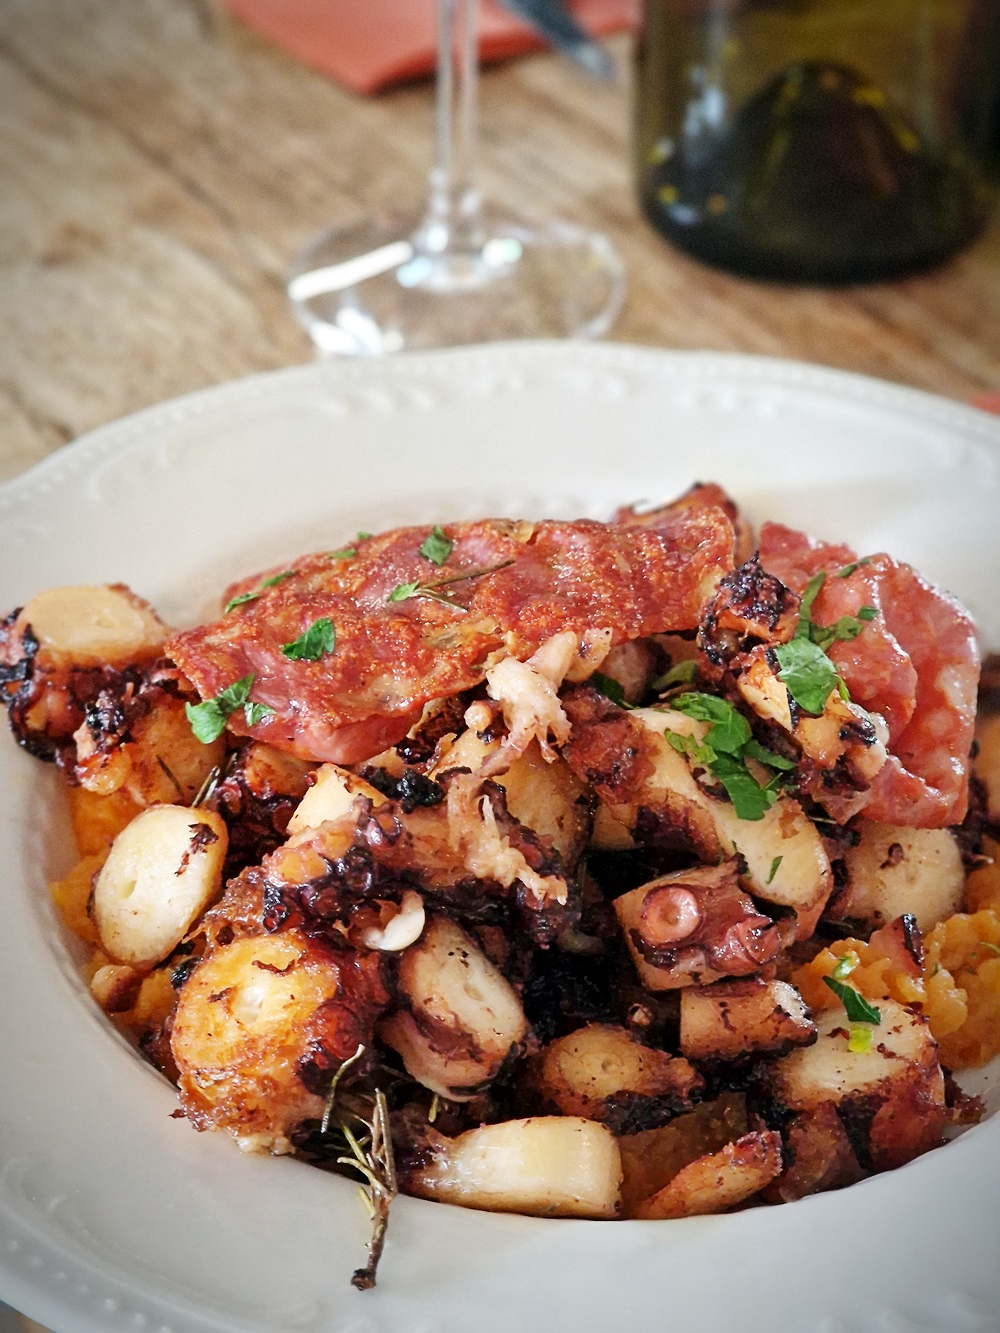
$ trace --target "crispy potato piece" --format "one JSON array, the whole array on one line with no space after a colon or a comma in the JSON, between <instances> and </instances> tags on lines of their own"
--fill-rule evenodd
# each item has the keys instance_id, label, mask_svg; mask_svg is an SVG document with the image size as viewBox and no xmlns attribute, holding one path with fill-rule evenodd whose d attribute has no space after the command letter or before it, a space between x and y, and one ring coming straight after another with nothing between
<instances>
[{"instance_id":1,"label":"crispy potato piece","mask_svg":"<svg viewBox=\"0 0 1000 1333\"><path fill-rule=\"evenodd\" d=\"M803 998L791 984L777 979L767 980L755 977L682 990L680 1004L680 1047L685 1056L695 1061L734 1060L750 1054L783 1053L792 1047L809 1044L816 1039L816 1029Z\"/></svg>"},{"instance_id":2,"label":"crispy potato piece","mask_svg":"<svg viewBox=\"0 0 1000 1333\"><path fill-rule=\"evenodd\" d=\"M633 1217L638 1204L660 1191L684 1167L699 1158L719 1151L728 1143L740 1138L748 1129L745 1095L741 1092L727 1091L714 1100L700 1105L658 1128L618 1136L623 1168L622 1198L624 1216Z\"/></svg>"},{"instance_id":3,"label":"crispy potato piece","mask_svg":"<svg viewBox=\"0 0 1000 1333\"><path fill-rule=\"evenodd\" d=\"M792 1121L786 1131L786 1166L782 1173L767 1189L764 1196L768 1203L789 1202L813 1193L840 1188L857 1182L866 1174L858 1161L843 1123L833 1103L826 1103Z\"/></svg>"},{"instance_id":4,"label":"crispy potato piece","mask_svg":"<svg viewBox=\"0 0 1000 1333\"><path fill-rule=\"evenodd\" d=\"M548 840L568 868L575 866L585 845L590 827L590 802L584 786L561 757L544 758L537 742L533 741L524 751L515 757L506 770L492 775L492 780L504 789L509 813L525 826ZM473 729L466 729L446 748L431 774L435 779L450 770L465 767L477 773L488 760L500 752L500 742L485 742Z\"/></svg>"},{"instance_id":5,"label":"crispy potato piece","mask_svg":"<svg viewBox=\"0 0 1000 1333\"><path fill-rule=\"evenodd\" d=\"M95 881L92 910L102 948L116 961L142 967L165 959L183 938L192 923L218 894L228 841L226 825L217 813L173 805L156 805L140 813L116 839Z\"/></svg>"},{"instance_id":6,"label":"crispy potato piece","mask_svg":"<svg viewBox=\"0 0 1000 1333\"><path fill-rule=\"evenodd\" d=\"M638 1205L633 1215L637 1218L651 1220L720 1213L743 1203L764 1188L780 1174L782 1165L781 1136L775 1131L753 1131L726 1145L720 1151L698 1159L685 1167L658 1193Z\"/></svg>"},{"instance_id":7,"label":"crispy potato piece","mask_svg":"<svg viewBox=\"0 0 1000 1333\"><path fill-rule=\"evenodd\" d=\"M328 763L315 770L313 783L302 797L287 826L290 841L299 840L324 823L346 816L358 795L368 798L376 806L384 803L386 798L373 786L344 768Z\"/></svg>"},{"instance_id":8,"label":"crispy potato piece","mask_svg":"<svg viewBox=\"0 0 1000 1333\"><path fill-rule=\"evenodd\" d=\"M817 1016L817 1042L774 1061L763 1077L767 1095L775 1106L804 1115L833 1103L841 1119L852 1127L875 1171L896 1167L940 1143L946 1120L944 1081L938 1058L938 1049L923 1015L889 999L879 1001L880 1023L872 1028L870 1045L852 1049L849 1022L841 1007Z\"/></svg>"},{"instance_id":9,"label":"crispy potato piece","mask_svg":"<svg viewBox=\"0 0 1000 1333\"><path fill-rule=\"evenodd\" d=\"M472 1208L514 1212L535 1216L610 1219L617 1216L620 1205L621 1159L615 1138L605 1126L575 1116L533 1117L484 1125L449 1139L434 1134L427 1149L416 1156L413 1164L400 1166L400 1186L407 1194Z\"/></svg>"},{"instance_id":10,"label":"crispy potato piece","mask_svg":"<svg viewBox=\"0 0 1000 1333\"><path fill-rule=\"evenodd\" d=\"M122 584L65 586L49 589L35 595L22 609L16 627L29 628L39 643L39 653L46 664L119 667L150 660L160 651L168 631L151 606Z\"/></svg>"},{"instance_id":11,"label":"crispy potato piece","mask_svg":"<svg viewBox=\"0 0 1000 1333\"><path fill-rule=\"evenodd\" d=\"M844 860L848 875L847 885L835 903L838 918L860 921L874 928L888 923L905 913L911 914L924 934L944 918L960 910L966 876L958 843L949 829L899 827L865 819L859 820L860 841L846 851Z\"/></svg>"},{"instance_id":12,"label":"crispy potato piece","mask_svg":"<svg viewBox=\"0 0 1000 1333\"><path fill-rule=\"evenodd\" d=\"M617 1134L636 1119L652 1124L690 1106L692 1095L704 1085L701 1077L688 1061L642 1044L624 1028L594 1022L552 1042L543 1052L539 1077L542 1092L564 1115L573 1115L608 1123Z\"/></svg>"},{"instance_id":13,"label":"crispy potato piece","mask_svg":"<svg viewBox=\"0 0 1000 1333\"><path fill-rule=\"evenodd\" d=\"M77 760L72 773L83 788L98 796L126 793L139 807L162 803L191 804L213 769L221 762L225 752L225 742L221 737L206 744L195 737L185 712L185 700L159 689L152 706L130 723L126 739L108 746L96 744L86 723L73 735L77 745Z\"/></svg>"},{"instance_id":14,"label":"crispy potato piece","mask_svg":"<svg viewBox=\"0 0 1000 1333\"><path fill-rule=\"evenodd\" d=\"M291 1151L290 1132L304 1120L322 1116L325 1090L339 1064L369 1042L374 1013L388 1001L378 953L336 952L295 930L257 937L245 937L211 951L192 973L180 991L170 1043L178 1069L180 1098L185 1114L199 1129L224 1128L245 1150Z\"/></svg>"}]
</instances>

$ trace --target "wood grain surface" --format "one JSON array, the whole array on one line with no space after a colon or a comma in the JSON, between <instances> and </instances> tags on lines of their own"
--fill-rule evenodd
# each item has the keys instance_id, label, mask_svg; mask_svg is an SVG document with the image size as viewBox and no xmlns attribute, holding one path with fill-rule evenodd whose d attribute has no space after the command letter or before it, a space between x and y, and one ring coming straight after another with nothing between
<instances>
[{"instance_id":1,"label":"wood grain surface","mask_svg":"<svg viewBox=\"0 0 1000 1333\"><path fill-rule=\"evenodd\" d=\"M311 72L217 10L211 0L0 0L0 479L12 476L87 429L176 394L243 375L312 359L312 347L287 308L283 278L295 252L320 227L358 218L379 203L420 200L431 160L433 84L426 79L364 99ZM898 282L836 290L762 285L713 271L677 253L641 219L634 196L629 160L631 39L610 42L620 75L613 86L596 85L557 55L533 55L485 70L481 82L480 182L485 195L603 229L619 247L629 274L628 302L611 338L666 347L745 351L797 358L872 374L962 399L1000 388L1000 225L995 216L972 247L935 272Z\"/></svg>"}]
</instances>

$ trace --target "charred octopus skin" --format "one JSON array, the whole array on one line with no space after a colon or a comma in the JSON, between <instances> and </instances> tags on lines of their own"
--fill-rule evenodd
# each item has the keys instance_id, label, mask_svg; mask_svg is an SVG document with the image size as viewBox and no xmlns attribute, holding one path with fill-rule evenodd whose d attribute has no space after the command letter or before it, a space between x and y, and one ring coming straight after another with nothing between
<instances>
[{"instance_id":1,"label":"charred octopus skin","mask_svg":"<svg viewBox=\"0 0 1000 1333\"><path fill-rule=\"evenodd\" d=\"M360 540L345 552L315 554L231 588L222 620L172 636L166 650L206 700L212 699L239 680L253 676L252 699L271 710L250 725L239 711L230 718L230 727L309 758L344 763L363 761L406 736L428 701L450 696L481 682L492 664L509 655L524 660L557 632L571 630L580 636L580 657L596 666L612 644L663 631L695 628L705 600L733 559L733 527L720 508L698 506L665 514L655 527L616 525L584 520L575 522L495 520L449 524L444 531L448 557L437 564L420 553L433 529L405 528ZM319 660L293 660L283 650L321 620L335 627L336 642Z\"/></svg>"}]
</instances>

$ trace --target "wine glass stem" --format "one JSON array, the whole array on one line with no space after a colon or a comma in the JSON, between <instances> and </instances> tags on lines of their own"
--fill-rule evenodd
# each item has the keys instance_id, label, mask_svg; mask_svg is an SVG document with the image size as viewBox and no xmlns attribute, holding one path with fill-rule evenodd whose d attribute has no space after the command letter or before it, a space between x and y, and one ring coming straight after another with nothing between
<instances>
[{"instance_id":1,"label":"wine glass stem","mask_svg":"<svg viewBox=\"0 0 1000 1333\"><path fill-rule=\"evenodd\" d=\"M472 243L480 218L480 197L474 180L477 152L478 70L478 24L479 0L437 0L437 60L435 118L435 159L430 175L430 198L421 238L423 250L438 254Z\"/></svg>"}]
</instances>

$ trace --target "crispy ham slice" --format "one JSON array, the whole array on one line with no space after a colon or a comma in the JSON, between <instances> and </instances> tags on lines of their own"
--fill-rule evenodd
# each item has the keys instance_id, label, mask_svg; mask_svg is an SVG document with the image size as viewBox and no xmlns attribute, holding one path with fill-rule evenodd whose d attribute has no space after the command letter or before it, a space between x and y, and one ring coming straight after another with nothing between
<instances>
[{"instance_id":1,"label":"crispy ham slice","mask_svg":"<svg viewBox=\"0 0 1000 1333\"><path fill-rule=\"evenodd\" d=\"M402 738L419 717L424 704L476 686L506 656L525 661L558 632L579 634L617 643L652 634L695 629L703 606L733 561L734 526L723 508L707 505L664 510L655 525L608 524L590 520L525 522L498 519L447 525L448 557L439 565L420 552L432 529L404 528L359 540L349 554L324 552L303 557L288 567L246 580L227 591L227 612L217 621L172 636L166 650L204 699L210 699L252 674L251 700L272 710L249 721L241 708L230 716L229 728L308 758L347 764L367 759ZM315 660L294 660L286 650L320 620L331 621L335 645Z\"/></svg>"}]
</instances>

